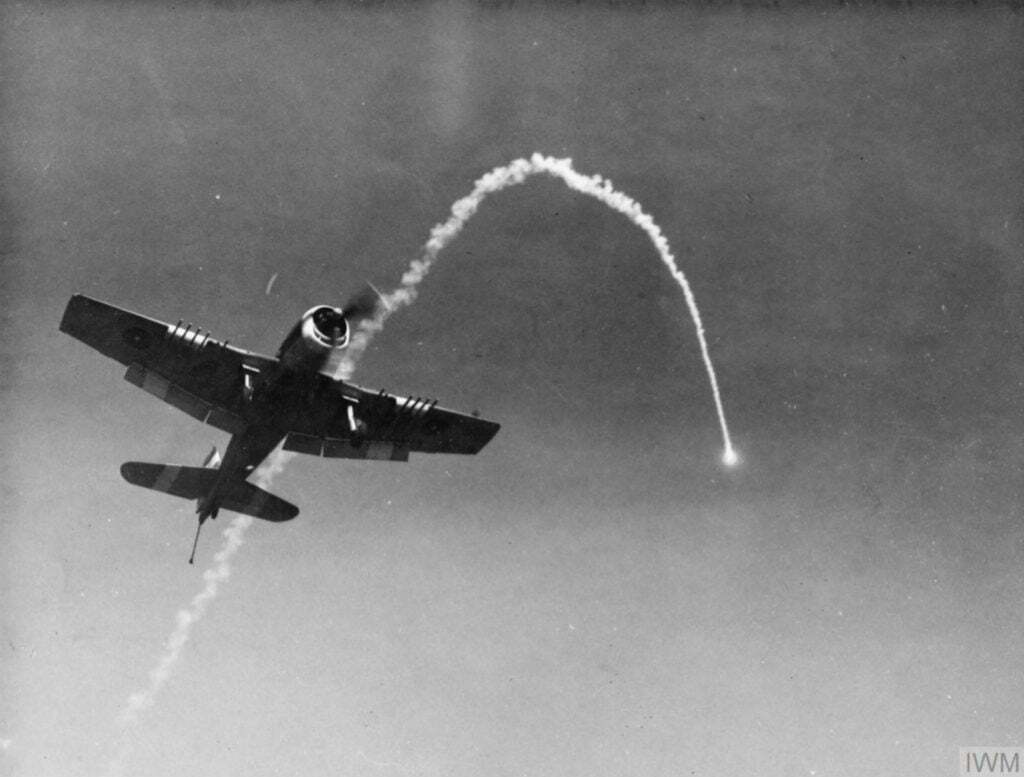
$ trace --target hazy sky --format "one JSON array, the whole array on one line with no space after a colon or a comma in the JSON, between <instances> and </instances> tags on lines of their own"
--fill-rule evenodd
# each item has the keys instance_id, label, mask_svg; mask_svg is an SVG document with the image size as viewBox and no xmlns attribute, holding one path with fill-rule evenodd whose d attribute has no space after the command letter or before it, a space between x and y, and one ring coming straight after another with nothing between
<instances>
[{"instance_id":1,"label":"hazy sky","mask_svg":"<svg viewBox=\"0 0 1024 777\"><path fill-rule=\"evenodd\" d=\"M502 422L502 431L477 458L414 456L407 465L296 458L272 488L303 511L290 525L253 525L226 585L194 631L169 682L129 736L128 775L614 776L954 774L960 745L1024 745L1024 511L1021 500L1024 277L1024 15L999 8L734 10L526 3L516 5L288 3L77 3L6 3L0 18L0 252L2 256L4 436L0 772L37 777L107 774L126 698L142 687L221 541L224 516L202 538L196 567L187 566L194 506L126 484L117 469L126 459L196 464L225 437L122 381L123 368L56 331L67 297L78 291L166 320L187 319L239 345L270 354L304 309L341 300L367 280L391 289L431 229L485 171L532 152L571 157L580 172L605 174L656 218L695 288L742 467L726 472L711 398L684 299L642 232L600 203L539 178L491 198L441 258L414 306L395 315L359 366L356 383L424 396Z\"/></svg>"}]
</instances>

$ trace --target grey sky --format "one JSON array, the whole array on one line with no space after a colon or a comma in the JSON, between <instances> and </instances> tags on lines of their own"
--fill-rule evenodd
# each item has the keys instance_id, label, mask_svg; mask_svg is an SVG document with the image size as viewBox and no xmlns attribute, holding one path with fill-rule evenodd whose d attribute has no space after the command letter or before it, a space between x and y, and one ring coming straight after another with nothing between
<instances>
[{"instance_id":1,"label":"grey sky","mask_svg":"<svg viewBox=\"0 0 1024 777\"><path fill-rule=\"evenodd\" d=\"M154 665L178 611L197 591L220 536L206 534L195 569L185 564L194 523L189 504L127 485L117 471L123 460L197 463L221 436L122 381L118 366L56 331L65 301L77 291L166 320L186 319L241 346L271 354L296 318L315 303L338 303L366 280L390 289L446 210L488 169L534 151L573 158L578 171L606 175L657 219L690 279L702 310L742 468L724 472L711 397L683 298L644 235L623 217L551 180L535 180L490 198L423 284L420 301L393 317L361 363L356 383L437 398L502 422L498 437L478 458L415 457L406 465L295 459L272 489L303 509L289 526L256 525L158 701L135 729L129 772L145 775L592 775L952 773L959 745L1023 745L1021 520L1024 93L1024 16L1004 9L738 11L526 5L124 4L8 4L3 8L0 97L5 392L1 736L3 771L18 775L102 775L113 753L117 714Z\"/></svg>"}]
</instances>

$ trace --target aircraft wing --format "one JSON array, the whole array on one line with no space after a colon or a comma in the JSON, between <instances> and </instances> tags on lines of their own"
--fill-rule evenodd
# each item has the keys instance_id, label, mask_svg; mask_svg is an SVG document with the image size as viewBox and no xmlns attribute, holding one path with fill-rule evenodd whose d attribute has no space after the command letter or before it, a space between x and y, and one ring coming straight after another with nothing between
<instances>
[{"instance_id":1,"label":"aircraft wing","mask_svg":"<svg viewBox=\"0 0 1024 777\"><path fill-rule=\"evenodd\" d=\"M304 412L296 414L284 444L284 449L327 457L406 461L410 452L464 454L476 454L494 437L501 426L497 423L439 407L435 401L395 396L383 391L374 392L321 375L316 389L308 399Z\"/></svg>"},{"instance_id":2,"label":"aircraft wing","mask_svg":"<svg viewBox=\"0 0 1024 777\"><path fill-rule=\"evenodd\" d=\"M128 367L125 379L198 419L232 434L243 430L242 414L245 387L260 371L273 365L276 360L233 347L214 339L196 328L173 325L133 313L82 295L73 295L66 308L59 329Z\"/></svg>"}]
</instances>

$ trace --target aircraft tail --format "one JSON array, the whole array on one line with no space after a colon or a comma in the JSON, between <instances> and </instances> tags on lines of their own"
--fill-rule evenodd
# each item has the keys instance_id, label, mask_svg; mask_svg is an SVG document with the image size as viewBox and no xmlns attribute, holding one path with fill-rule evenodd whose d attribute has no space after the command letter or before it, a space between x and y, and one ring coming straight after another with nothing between
<instances>
[{"instance_id":1,"label":"aircraft tail","mask_svg":"<svg viewBox=\"0 0 1024 777\"><path fill-rule=\"evenodd\" d=\"M121 474L130 483L187 499L200 499L207 496L215 484L218 474L217 470L211 466L196 467L138 462L127 462L121 466ZM232 484L218 500L218 507L273 522L281 522L293 519L300 512L296 506L248 482L240 481ZM219 459L215 450L206 460Z\"/></svg>"}]
</instances>

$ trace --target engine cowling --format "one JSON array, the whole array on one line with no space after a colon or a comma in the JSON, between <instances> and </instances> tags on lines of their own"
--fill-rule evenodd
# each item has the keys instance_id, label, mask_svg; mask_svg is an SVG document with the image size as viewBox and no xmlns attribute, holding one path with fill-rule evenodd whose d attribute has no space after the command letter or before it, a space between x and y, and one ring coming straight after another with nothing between
<instances>
[{"instance_id":1,"label":"engine cowling","mask_svg":"<svg viewBox=\"0 0 1024 777\"><path fill-rule=\"evenodd\" d=\"M285 339L278 353L282 366L290 370L309 369L319 369L331 352L347 347L349 340L349 325L341 309L328 306L318 306L307 311Z\"/></svg>"}]
</instances>

